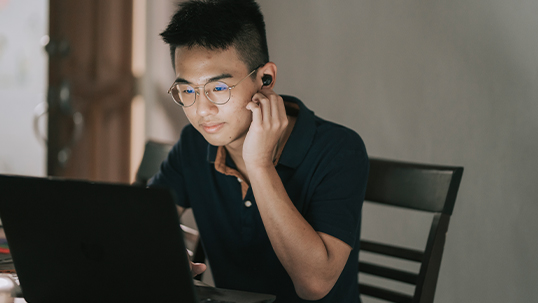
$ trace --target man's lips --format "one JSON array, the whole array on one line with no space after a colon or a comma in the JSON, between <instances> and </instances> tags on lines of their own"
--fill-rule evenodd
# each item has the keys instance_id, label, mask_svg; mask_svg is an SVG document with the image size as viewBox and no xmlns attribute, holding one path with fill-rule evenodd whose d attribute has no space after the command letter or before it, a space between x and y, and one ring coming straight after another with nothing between
<instances>
[{"instance_id":1,"label":"man's lips","mask_svg":"<svg viewBox=\"0 0 538 303\"><path fill-rule=\"evenodd\" d=\"M205 132L210 133L214 133L219 131L224 125L224 123L203 123L199 125L204 129Z\"/></svg>"}]
</instances>

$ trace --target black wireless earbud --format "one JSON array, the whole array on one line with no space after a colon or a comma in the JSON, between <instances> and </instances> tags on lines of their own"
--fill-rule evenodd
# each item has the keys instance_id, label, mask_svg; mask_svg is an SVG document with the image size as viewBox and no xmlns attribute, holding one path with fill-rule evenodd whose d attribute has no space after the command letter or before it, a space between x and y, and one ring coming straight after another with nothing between
<instances>
[{"instance_id":1,"label":"black wireless earbud","mask_svg":"<svg viewBox=\"0 0 538 303\"><path fill-rule=\"evenodd\" d=\"M272 83L272 79L273 80L271 75L267 75L267 74L262 77L262 87L264 86L268 86Z\"/></svg>"}]
</instances>

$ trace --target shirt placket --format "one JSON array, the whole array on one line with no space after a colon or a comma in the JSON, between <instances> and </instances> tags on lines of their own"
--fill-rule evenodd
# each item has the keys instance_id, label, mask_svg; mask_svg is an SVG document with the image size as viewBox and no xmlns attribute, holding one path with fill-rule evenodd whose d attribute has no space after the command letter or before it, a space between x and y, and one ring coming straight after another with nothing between
<instances>
[{"instance_id":1,"label":"shirt placket","mask_svg":"<svg viewBox=\"0 0 538 303\"><path fill-rule=\"evenodd\" d=\"M245 244L249 243L252 239L254 234L254 218L257 207L256 208L254 196L251 188L247 187L246 193L243 197L242 202L242 229L241 231L242 235L242 239ZM244 181L241 182L245 183Z\"/></svg>"},{"instance_id":2,"label":"shirt placket","mask_svg":"<svg viewBox=\"0 0 538 303\"><path fill-rule=\"evenodd\" d=\"M246 244L251 241L254 234L254 218L257 208L252 190L248 183L245 181L243 176L237 169L233 168L226 164L226 152L223 147L219 147L215 161L215 169L219 172L230 177L236 178L237 181L240 185L241 195L241 199L240 203L242 203L241 210L241 236L244 243Z\"/></svg>"}]
</instances>

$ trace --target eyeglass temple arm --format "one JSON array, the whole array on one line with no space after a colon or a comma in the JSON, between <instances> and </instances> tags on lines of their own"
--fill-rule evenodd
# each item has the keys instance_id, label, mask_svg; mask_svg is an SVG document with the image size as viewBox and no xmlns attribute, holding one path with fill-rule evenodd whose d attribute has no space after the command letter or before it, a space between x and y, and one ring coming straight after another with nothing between
<instances>
[{"instance_id":1,"label":"eyeglass temple arm","mask_svg":"<svg viewBox=\"0 0 538 303\"><path fill-rule=\"evenodd\" d=\"M234 88L238 85L244 80L250 76L255 72L261 67L263 66L263 64L257 67L253 70L245 77L239 81L239 82L234 85L229 87L229 91L230 90Z\"/></svg>"}]
</instances>

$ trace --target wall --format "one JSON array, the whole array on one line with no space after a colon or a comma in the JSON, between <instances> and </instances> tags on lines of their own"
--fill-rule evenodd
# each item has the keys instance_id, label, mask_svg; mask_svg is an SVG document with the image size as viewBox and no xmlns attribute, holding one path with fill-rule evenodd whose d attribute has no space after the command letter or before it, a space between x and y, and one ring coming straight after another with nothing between
<instances>
[{"instance_id":1,"label":"wall","mask_svg":"<svg viewBox=\"0 0 538 303\"><path fill-rule=\"evenodd\" d=\"M48 32L48 1L44 0L22 1L15 1L1 0L0 5L0 174L15 174L41 176L45 175L46 169L46 149L36 138L33 131L33 120L35 107L42 102L46 102L46 95L48 58L43 48L43 38ZM41 133L46 135L46 117L40 121Z\"/></svg>"},{"instance_id":2,"label":"wall","mask_svg":"<svg viewBox=\"0 0 538 303\"><path fill-rule=\"evenodd\" d=\"M534 159L538 150L538 1L529 0L504 1L500 0L434 1L341 0L337 1L305 0L259 0L266 19L271 58L279 67L276 88L277 92L297 95L320 116L343 124L357 131L364 139L370 155L403 160L464 166L465 170L449 231L435 302L533 302L538 295L536 284L538 280L538 243L536 239L538 207L538 162ZM401 230L423 224L420 218L397 223L397 229L387 229L385 221L398 221L396 213L383 218L378 208L365 207L363 234L401 241Z\"/></svg>"},{"instance_id":3,"label":"wall","mask_svg":"<svg viewBox=\"0 0 538 303\"><path fill-rule=\"evenodd\" d=\"M172 15L176 9L175 1L167 0L156 0L148 2L147 8L146 51L147 56L146 67L146 72L141 81L141 88L146 104L146 138L164 142L176 142L184 125L188 123L182 109L177 105L174 102L167 92L175 79L175 75L171 62L169 47L163 42L159 34L165 29Z\"/></svg>"}]
</instances>

